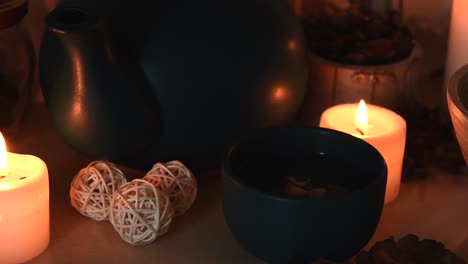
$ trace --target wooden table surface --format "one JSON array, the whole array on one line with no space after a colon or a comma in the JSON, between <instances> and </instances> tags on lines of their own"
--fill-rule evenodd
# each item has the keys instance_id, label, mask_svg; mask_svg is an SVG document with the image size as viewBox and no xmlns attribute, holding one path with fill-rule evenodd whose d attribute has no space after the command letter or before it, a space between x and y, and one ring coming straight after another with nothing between
<instances>
[{"instance_id":1,"label":"wooden table surface","mask_svg":"<svg viewBox=\"0 0 468 264\"><path fill-rule=\"evenodd\" d=\"M65 144L53 128L47 111L42 104L34 107L24 123L23 129L18 138L8 143L10 151L37 155L47 163L50 177L51 235L50 245L44 253L30 262L35 264L60 263L160 263L168 264L193 263L215 264L224 263L264 263L243 250L236 242L228 230L223 217L220 196L220 174L216 171L209 173L199 173L199 195L193 207L185 214L175 219L168 233L150 245L138 247L129 245L122 240L109 222L98 222L82 216L70 205L68 192L71 180L79 169L87 165L91 160ZM385 207L378 229L368 246L380 240L393 236L399 238L411 232L423 238L435 239L443 243L451 250L468 261L468 176L445 175L437 173L428 179L402 183L399 197L392 203ZM125 170L135 176L142 176L143 171Z\"/></svg>"}]
</instances>

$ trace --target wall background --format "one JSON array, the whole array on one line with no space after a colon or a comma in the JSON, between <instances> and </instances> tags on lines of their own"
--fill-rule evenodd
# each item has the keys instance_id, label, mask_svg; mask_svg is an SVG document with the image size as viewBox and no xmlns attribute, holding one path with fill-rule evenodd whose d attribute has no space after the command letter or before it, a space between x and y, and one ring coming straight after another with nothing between
<instances>
[{"instance_id":1,"label":"wall background","mask_svg":"<svg viewBox=\"0 0 468 264\"><path fill-rule=\"evenodd\" d=\"M443 88L439 80L439 75L443 75L445 60L448 32L452 0L403 0L403 15L406 22L412 30L416 38L423 47L422 69L423 83L418 89L423 89L422 96L433 97L424 99L433 105L437 105L439 101L437 92L431 93L427 93L427 89L435 90ZM112 16L116 17L126 13L128 7L139 8L132 1L128 0L29 0L30 8L28 15L24 20L24 25L32 38L37 52L39 48L41 37L44 30L44 18L47 13L56 7L57 3L64 2L77 3L84 6L96 8L106 17ZM350 0L287 0L293 8L303 7L300 12L304 15L312 14L318 10L326 1L332 1L344 4ZM36 77L36 86L34 94L34 101L41 101L42 99L38 87ZM395 8L399 5L399 0L393 0ZM151 15L151 10L149 10L149 15Z\"/></svg>"}]
</instances>

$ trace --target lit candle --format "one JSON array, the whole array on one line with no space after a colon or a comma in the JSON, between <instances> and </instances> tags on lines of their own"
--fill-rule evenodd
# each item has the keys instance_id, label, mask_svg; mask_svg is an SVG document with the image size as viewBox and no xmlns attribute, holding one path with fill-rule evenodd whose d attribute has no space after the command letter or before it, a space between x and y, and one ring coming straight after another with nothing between
<instances>
[{"instance_id":1,"label":"lit candle","mask_svg":"<svg viewBox=\"0 0 468 264\"><path fill-rule=\"evenodd\" d=\"M328 128L341 131L362 139L374 146L382 155L387 164L388 172L385 201L387 203L395 199L398 195L400 184L406 136L406 123L403 118L391 110L373 105L366 105L362 99L359 104L344 104L331 107L324 111L321 116L320 123L321 127Z\"/></svg>"},{"instance_id":2,"label":"lit candle","mask_svg":"<svg viewBox=\"0 0 468 264\"><path fill-rule=\"evenodd\" d=\"M0 263L20 263L25 262L41 254L48 247L50 235L49 224L49 190L48 173L46 165L42 160L34 156L17 154L6 152L6 145L4 139L0 132Z\"/></svg>"}]
</instances>

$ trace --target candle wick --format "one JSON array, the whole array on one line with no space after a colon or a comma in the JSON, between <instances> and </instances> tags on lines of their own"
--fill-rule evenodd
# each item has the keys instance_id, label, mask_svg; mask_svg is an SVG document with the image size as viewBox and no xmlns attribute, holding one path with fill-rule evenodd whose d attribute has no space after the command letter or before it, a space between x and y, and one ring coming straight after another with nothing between
<instances>
[{"instance_id":1,"label":"candle wick","mask_svg":"<svg viewBox=\"0 0 468 264\"><path fill-rule=\"evenodd\" d=\"M356 129L360 134L364 136L366 134L358 127L356 127Z\"/></svg>"}]
</instances>

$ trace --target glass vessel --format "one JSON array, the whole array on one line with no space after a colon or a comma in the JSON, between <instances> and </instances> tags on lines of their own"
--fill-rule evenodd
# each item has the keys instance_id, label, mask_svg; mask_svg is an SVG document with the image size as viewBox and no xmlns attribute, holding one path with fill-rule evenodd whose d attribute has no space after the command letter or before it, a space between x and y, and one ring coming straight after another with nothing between
<instances>
[{"instance_id":1,"label":"glass vessel","mask_svg":"<svg viewBox=\"0 0 468 264\"><path fill-rule=\"evenodd\" d=\"M0 0L0 130L6 137L11 138L17 134L26 108L33 80L34 58L34 49L30 37L24 30L21 24L23 17L27 14L28 8L28 2L25 0Z\"/></svg>"}]
</instances>

